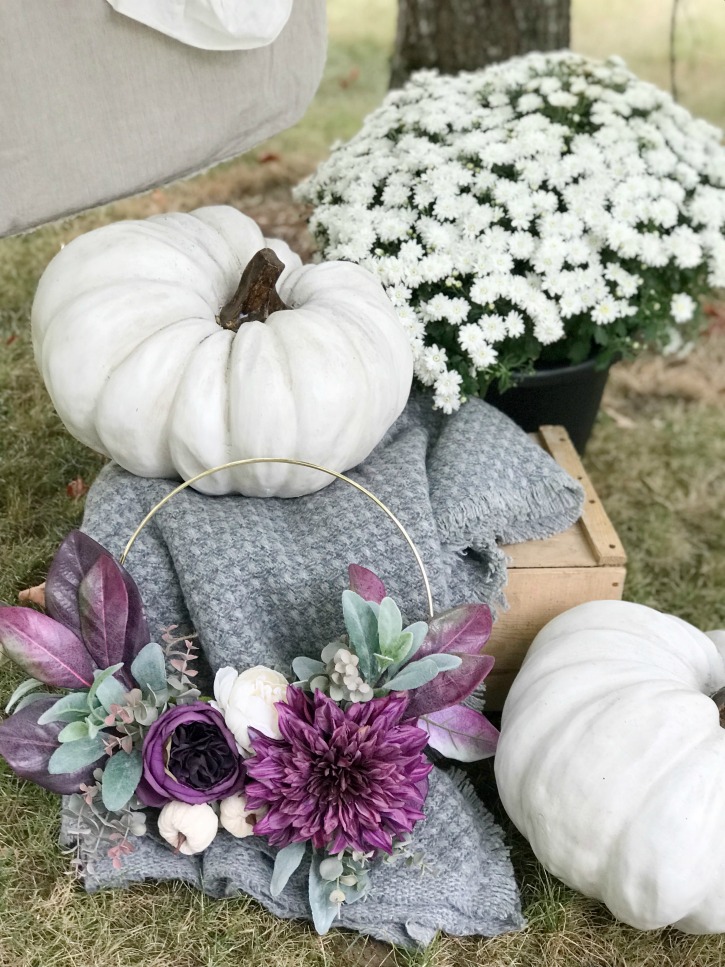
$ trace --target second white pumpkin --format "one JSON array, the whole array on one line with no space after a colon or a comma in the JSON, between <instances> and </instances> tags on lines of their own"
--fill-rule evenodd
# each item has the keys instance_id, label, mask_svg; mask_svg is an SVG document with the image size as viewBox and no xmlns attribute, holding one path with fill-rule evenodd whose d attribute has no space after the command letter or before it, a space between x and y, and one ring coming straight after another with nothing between
<instances>
[{"instance_id":1,"label":"second white pumpkin","mask_svg":"<svg viewBox=\"0 0 725 967\"><path fill-rule=\"evenodd\" d=\"M283 241L265 239L255 222L232 207L212 206L188 214L176 213L108 225L75 239L55 257L40 280L31 314L36 360L59 415L72 434L138 476L190 478L204 470L237 459L263 456L296 458L344 472L366 458L405 407L412 379L412 356L407 335L381 285L369 272L351 263L335 262L305 266ZM287 308L273 313L264 321L245 321L236 333L218 325L218 314L235 292L243 271L258 250L271 247L285 265L277 289ZM201 492L291 497L313 492L329 484L334 478L306 468L269 464L223 471L196 484Z\"/></svg>"}]
</instances>

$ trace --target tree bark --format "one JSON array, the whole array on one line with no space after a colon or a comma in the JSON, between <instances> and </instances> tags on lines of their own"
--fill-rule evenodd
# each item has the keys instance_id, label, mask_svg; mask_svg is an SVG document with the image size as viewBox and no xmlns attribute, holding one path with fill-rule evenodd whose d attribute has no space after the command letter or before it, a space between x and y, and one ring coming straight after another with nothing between
<instances>
[{"instance_id":1,"label":"tree bark","mask_svg":"<svg viewBox=\"0 0 725 967\"><path fill-rule=\"evenodd\" d=\"M397 36L391 74L391 87L401 86L413 71L425 68L436 68L446 74L481 68L491 63L534 50L546 51L568 47L570 40L570 0L399 0Z\"/></svg>"}]
</instances>

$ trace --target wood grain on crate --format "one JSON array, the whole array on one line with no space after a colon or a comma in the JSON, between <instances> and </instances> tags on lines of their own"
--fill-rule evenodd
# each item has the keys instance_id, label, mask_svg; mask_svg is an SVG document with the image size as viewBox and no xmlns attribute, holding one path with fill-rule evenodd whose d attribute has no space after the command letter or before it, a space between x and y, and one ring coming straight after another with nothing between
<instances>
[{"instance_id":1,"label":"wood grain on crate","mask_svg":"<svg viewBox=\"0 0 725 967\"><path fill-rule=\"evenodd\" d=\"M512 682L533 639L545 624L563 611L589 600L621 598L626 572L626 552L565 430L555 426L543 426L532 438L551 454L558 464L583 485L585 500L582 517L570 530L543 541L532 541L503 548L510 559L506 594L510 609L499 615L487 650L496 658L496 663L486 682L486 706L492 710L500 710Z\"/></svg>"}]
</instances>

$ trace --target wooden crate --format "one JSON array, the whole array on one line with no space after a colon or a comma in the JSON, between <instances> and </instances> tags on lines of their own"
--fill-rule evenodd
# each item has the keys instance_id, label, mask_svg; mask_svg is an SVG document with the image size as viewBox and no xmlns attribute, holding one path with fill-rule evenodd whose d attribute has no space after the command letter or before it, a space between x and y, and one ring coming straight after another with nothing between
<instances>
[{"instance_id":1,"label":"wooden crate","mask_svg":"<svg viewBox=\"0 0 725 967\"><path fill-rule=\"evenodd\" d=\"M506 595L510 609L500 614L487 649L496 659L496 664L486 680L486 709L500 710L513 680L534 637L548 621L573 606L592 600L621 599L626 573L626 554L619 538L565 430L557 426L543 426L532 438L551 454L558 464L583 485L586 494L582 518L567 531L547 540L529 542L503 547L510 559Z\"/></svg>"}]
</instances>

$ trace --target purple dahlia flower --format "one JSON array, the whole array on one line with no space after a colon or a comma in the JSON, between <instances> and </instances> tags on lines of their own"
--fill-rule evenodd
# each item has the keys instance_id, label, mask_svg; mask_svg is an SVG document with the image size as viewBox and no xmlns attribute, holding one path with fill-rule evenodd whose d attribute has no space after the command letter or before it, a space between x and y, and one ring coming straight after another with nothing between
<instances>
[{"instance_id":1,"label":"purple dahlia flower","mask_svg":"<svg viewBox=\"0 0 725 967\"><path fill-rule=\"evenodd\" d=\"M170 708L153 723L145 738L143 748L143 776L135 793L144 805L159 808L171 801L199 804L219 800L233 795L241 790L244 784L244 764L238 752L235 738L226 726L220 712L205 702L195 702Z\"/></svg>"},{"instance_id":2,"label":"purple dahlia flower","mask_svg":"<svg viewBox=\"0 0 725 967\"><path fill-rule=\"evenodd\" d=\"M281 739L271 739L250 728L254 756L247 760L246 808L252 811L267 807L267 814L255 825L254 834L267 837L272 845L283 847L291 843L311 840L315 847L335 853L347 848L363 852L382 850L391 853L394 838L410 832L424 816L422 809L428 789L428 775L433 767L422 753L429 736L411 722L401 724L408 697L400 693L342 708L318 690L313 697L299 688L289 687L285 703L277 703Z\"/></svg>"}]
</instances>

